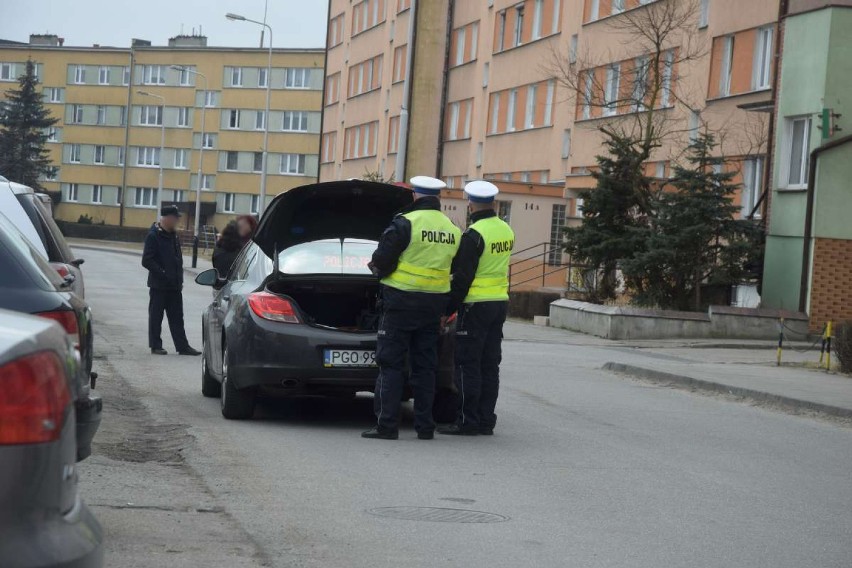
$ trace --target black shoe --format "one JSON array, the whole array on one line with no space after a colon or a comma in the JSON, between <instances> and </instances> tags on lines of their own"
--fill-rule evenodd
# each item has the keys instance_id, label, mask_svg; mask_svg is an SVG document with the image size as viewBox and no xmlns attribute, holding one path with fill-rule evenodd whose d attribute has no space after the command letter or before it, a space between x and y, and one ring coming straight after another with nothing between
<instances>
[{"instance_id":1,"label":"black shoe","mask_svg":"<svg viewBox=\"0 0 852 568\"><path fill-rule=\"evenodd\" d=\"M167 351L165 349L161 348L152 348L151 351L152 354L161 355L167 355Z\"/></svg>"},{"instance_id":2,"label":"black shoe","mask_svg":"<svg viewBox=\"0 0 852 568\"><path fill-rule=\"evenodd\" d=\"M493 428L480 428L479 430L479 434L481 435L490 436L494 435L494 431Z\"/></svg>"},{"instance_id":3,"label":"black shoe","mask_svg":"<svg viewBox=\"0 0 852 568\"><path fill-rule=\"evenodd\" d=\"M179 351L180 356L181 355L192 356L197 356L201 355L201 352L189 346Z\"/></svg>"},{"instance_id":4,"label":"black shoe","mask_svg":"<svg viewBox=\"0 0 852 568\"><path fill-rule=\"evenodd\" d=\"M434 431L422 431L417 433L417 435L418 439L423 440L430 440L434 439Z\"/></svg>"},{"instance_id":5,"label":"black shoe","mask_svg":"<svg viewBox=\"0 0 852 568\"><path fill-rule=\"evenodd\" d=\"M461 427L455 424L449 426L443 427L438 429L438 433L446 435L467 436L475 436L479 434L479 431L476 429L472 429L468 427Z\"/></svg>"},{"instance_id":6,"label":"black shoe","mask_svg":"<svg viewBox=\"0 0 852 568\"><path fill-rule=\"evenodd\" d=\"M377 427L370 430L361 433L362 438L372 439L393 440L398 440L398 431L394 431L382 430Z\"/></svg>"}]
</instances>

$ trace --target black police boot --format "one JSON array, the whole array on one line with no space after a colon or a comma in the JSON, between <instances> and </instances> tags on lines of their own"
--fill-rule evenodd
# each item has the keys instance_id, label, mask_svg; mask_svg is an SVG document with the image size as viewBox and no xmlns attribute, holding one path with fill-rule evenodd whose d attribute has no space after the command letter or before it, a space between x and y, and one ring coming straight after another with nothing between
<instances>
[{"instance_id":1,"label":"black police boot","mask_svg":"<svg viewBox=\"0 0 852 568\"><path fill-rule=\"evenodd\" d=\"M479 432L480 436L481 435L491 436L494 435L494 429L489 427L480 427Z\"/></svg>"},{"instance_id":2,"label":"black police boot","mask_svg":"<svg viewBox=\"0 0 852 568\"><path fill-rule=\"evenodd\" d=\"M376 427L372 429L361 433L362 438L372 439L393 440L398 440L398 431L394 431L384 430Z\"/></svg>"},{"instance_id":3,"label":"black police boot","mask_svg":"<svg viewBox=\"0 0 852 568\"><path fill-rule=\"evenodd\" d=\"M430 440L434 439L434 433L433 429L428 431L419 431L417 434L418 439L423 440Z\"/></svg>"},{"instance_id":4,"label":"black police boot","mask_svg":"<svg viewBox=\"0 0 852 568\"><path fill-rule=\"evenodd\" d=\"M438 431L441 434L447 435L466 436L475 436L479 434L479 431L480 430L468 427L463 427L456 424L453 424L448 426L439 428Z\"/></svg>"},{"instance_id":5,"label":"black police boot","mask_svg":"<svg viewBox=\"0 0 852 568\"><path fill-rule=\"evenodd\" d=\"M201 355L201 352L195 349L190 346L187 346L187 347L179 351L180 356L181 355L192 356L196 356Z\"/></svg>"},{"instance_id":6,"label":"black police boot","mask_svg":"<svg viewBox=\"0 0 852 568\"><path fill-rule=\"evenodd\" d=\"M161 355L167 355L167 351L165 349L161 348L152 348L151 351L152 354Z\"/></svg>"}]
</instances>

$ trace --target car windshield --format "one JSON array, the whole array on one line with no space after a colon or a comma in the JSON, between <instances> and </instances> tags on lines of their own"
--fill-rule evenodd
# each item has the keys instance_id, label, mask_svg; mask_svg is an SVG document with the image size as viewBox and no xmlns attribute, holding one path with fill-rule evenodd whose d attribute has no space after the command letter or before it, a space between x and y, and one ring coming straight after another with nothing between
<instances>
[{"instance_id":1,"label":"car windshield","mask_svg":"<svg viewBox=\"0 0 852 568\"><path fill-rule=\"evenodd\" d=\"M286 274L370 274L368 264L377 245L376 241L354 239L338 240L329 239L304 243L287 248L279 254L279 271Z\"/></svg>"}]
</instances>

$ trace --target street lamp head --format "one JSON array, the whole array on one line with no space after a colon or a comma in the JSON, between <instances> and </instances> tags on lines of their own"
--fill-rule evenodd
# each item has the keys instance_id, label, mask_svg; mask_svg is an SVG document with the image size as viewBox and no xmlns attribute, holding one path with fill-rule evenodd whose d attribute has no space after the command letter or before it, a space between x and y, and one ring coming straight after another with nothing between
<instances>
[{"instance_id":1,"label":"street lamp head","mask_svg":"<svg viewBox=\"0 0 852 568\"><path fill-rule=\"evenodd\" d=\"M245 21L246 19L244 16L232 13L228 13L224 16L229 20L236 21Z\"/></svg>"},{"instance_id":2,"label":"street lamp head","mask_svg":"<svg viewBox=\"0 0 852 568\"><path fill-rule=\"evenodd\" d=\"M140 95L149 96L151 96L151 93L141 90L137 90L136 93Z\"/></svg>"},{"instance_id":3,"label":"street lamp head","mask_svg":"<svg viewBox=\"0 0 852 568\"><path fill-rule=\"evenodd\" d=\"M171 65L170 68L174 70L183 71L187 69L186 67L178 65Z\"/></svg>"}]
</instances>

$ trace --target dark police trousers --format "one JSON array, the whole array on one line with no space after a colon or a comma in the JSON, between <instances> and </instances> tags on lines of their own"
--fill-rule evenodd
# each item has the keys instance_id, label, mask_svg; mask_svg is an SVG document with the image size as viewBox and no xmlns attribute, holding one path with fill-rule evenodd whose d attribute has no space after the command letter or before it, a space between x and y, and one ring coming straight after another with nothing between
<instances>
[{"instance_id":1,"label":"dark police trousers","mask_svg":"<svg viewBox=\"0 0 852 568\"><path fill-rule=\"evenodd\" d=\"M385 304L379 326L377 341L377 359L380 369L376 384L374 407L379 429L385 431L397 431L399 426L401 399L404 391L406 365L410 366L409 382L414 395L414 424L416 432L432 432L435 428L432 412L438 362L438 347L440 320L449 297L443 294L412 293L389 289L384 292Z\"/></svg>"},{"instance_id":2,"label":"dark police trousers","mask_svg":"<svg viewBox=\"0 0 852 568\"><path fill-rule=\"evenodd\" d=\"M459 310L457 323L455 343L455 382L459 392L459 407L456 424L461 428L474 430L481 429L493 429L496 423L495 408L498 396L499 384L499 368L501 357L502 328L507 316L508 301L488 301L466 304Z\"/></svg>"},{"instance_id":3,"label":"dark police trousers","mask_svg":"<svg viewBox=\"0 0 852 568\"><path fill-rule=\"evenodd\" d=\"M182 292L178 289L167 289L149 288L149 319L148 323L149 339L149 348L154 349L162 348L161 330L164 311L168 319L169 329L177 351L183 351L190 347L185 333L182 299Z\"/></svg>"}]
</instances>

